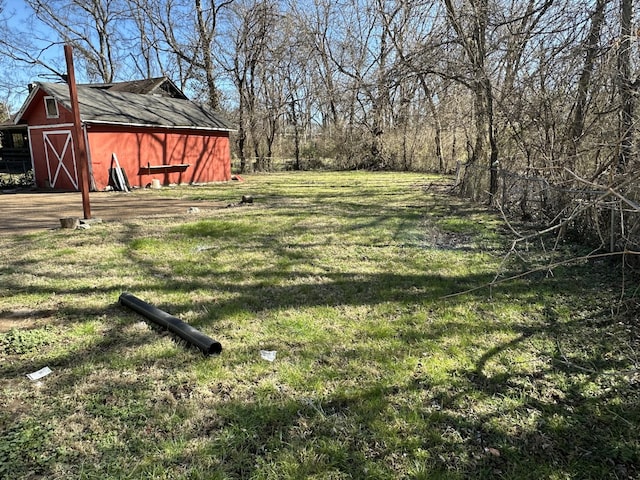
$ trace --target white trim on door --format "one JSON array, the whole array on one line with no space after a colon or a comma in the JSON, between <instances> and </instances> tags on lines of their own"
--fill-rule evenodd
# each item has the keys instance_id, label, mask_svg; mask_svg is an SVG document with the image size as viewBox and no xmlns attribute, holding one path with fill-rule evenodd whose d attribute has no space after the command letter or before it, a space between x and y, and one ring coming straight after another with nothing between
<instances>
[{"instance_id":1,"label":"white trim on door","mask_svg":"<svg viewBox=\"0 0 640 480\"><path fill-rule=\"evenodd\" d=\"M48 175L51 188L55 188L61 171L70 180L74 188L78 191L78 174L74 148L72 138L72 134L71 130L57 130L55 131L47 131L43 132L43 139ZM65 135L62 151L58 151L49 138L55 135ZM70 171L64 163L64 159L69 149L70 148L72 167L73 172ZM54 171L52 176L52 169ZM50 152L52 155L50 158Z\"/></svg>"}]
</instances>

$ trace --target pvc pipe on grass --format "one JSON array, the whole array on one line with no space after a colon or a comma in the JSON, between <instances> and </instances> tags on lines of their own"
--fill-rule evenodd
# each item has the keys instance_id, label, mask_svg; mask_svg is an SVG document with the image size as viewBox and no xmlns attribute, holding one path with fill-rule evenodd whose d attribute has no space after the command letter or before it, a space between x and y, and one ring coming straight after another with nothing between
<instances>
[{"instance_id":1,"label":"pvc pipe on grass","mask_svg":"<svg viewBox=\"0 0 640 480\"><path fill-rule=\"evenodd\" d=\"M184 340L200 349L206 355L219 354L222 350L221 344L179 319L143 301L130 293L124 292L119 297L120 304L129 308L144 316L150 320L174 333Z\"/></svg>"}]
</instances>

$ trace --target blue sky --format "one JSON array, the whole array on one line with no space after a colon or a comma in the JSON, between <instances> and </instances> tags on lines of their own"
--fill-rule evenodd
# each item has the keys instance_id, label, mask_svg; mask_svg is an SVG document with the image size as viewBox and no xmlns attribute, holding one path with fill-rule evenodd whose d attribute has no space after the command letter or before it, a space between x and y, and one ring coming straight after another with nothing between
<instances>
[{"instance_id":1,"label":"blue sky","mask_svg":"<svg viewBox=\"0 0 640 480\"><path fill-rule=\"evenodd\" d=\"M22 32L21 38L27 38L31 41L35 41L43 51L41 57L58 65L64 65L64 51L62 45L51 45L52 41L45 41L47 37L52 38L51 34L42 23L34 26L30 20L31 9L23 0L5 0L4 4L5 8L0 15L1 25L6 25L11 31ZM0 81L0 99L8 101L12 113L21 107L28 94L28 84L35 81L49 81L53 79L47 75L48 71L42 67L10 62L2 59L2 77Z\"/></svg>"},{"instance_id":2,"label":"blue sky","mask_svg":"<svg viewBox=\"0 0 640 480\"><path fill-rule=\"evenodd\" d=\"M19 51L19 43L24 42L23 48L60 72L66 72L63 44L58 43L58 34L33 18L31 9L25 0L0 0L0 5L6 6L0 14L0 36L3 31L22 32L12 44L12 51ZM59 77L46 68L38 65L30 66L23 62L13 62L0 55L0 101L7 102L11 112L15 113L22 105L28 94L28 83L40 81L60 81ZM125 39L129 34L128 45L118 45L114 52L122 57L116 59L117 69L114 80L119 81L141 78L141 74L129 57L135 49L138 38L134 32L127 32L127 25L121 25ZM225 101L232 104L235 97L235 87L223 74L217 80L218 88L224 92ZM86 67L76 54L75 72L77 81L83 83L90 81ZM193 87L194 82L189 82L185 85L180 85L179 79L174 78L177 84L183 88L186 95L197 100L200 91ZM159 66L151 75L160 75L164 73ZM172 68L172 58L163 66ZM164 56L161 50L160 55Z\"/></svg>"}]
</instances>

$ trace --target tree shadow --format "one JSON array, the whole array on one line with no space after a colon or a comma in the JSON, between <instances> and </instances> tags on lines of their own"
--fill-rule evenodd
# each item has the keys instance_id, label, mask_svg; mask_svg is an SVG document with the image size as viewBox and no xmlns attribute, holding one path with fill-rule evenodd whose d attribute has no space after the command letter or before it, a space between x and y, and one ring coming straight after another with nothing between
<instances>
[{"instance_id":1,"label":"tree shadow","mask_svg":"<svg viewBox=\"0 0 640 480\"><path fill-rule=\"evenodd\" d=\"M63 304L57 321L69 325L104 315L115 320L100 339L50 358L53 369L63 371L46 382L36 409L11 423L6 415L3 422L15 433L33 428L33 418L47 418L60 428L67 420L81 440L98 434L105 437L91 441L95 452L75 452L36 443L38 449L49 452L53 460L26 458L36 475L53 476L55 463L82 465L85 476L140 476L189 477L190 463L197 463L201 478L249 478L260 475L295 478L391 478L401 470L409 478L546 478L556 476L579 478L637 478L640 455L637 438L640 407L637 392L638 379L623 372L637 370L632 358L607 357L607 347L579 350L575 345L593 343L604 335L615 339L617 322L605 322L607 311L593 313L593 321L580 320L561 322L551 317L507 323L491 322L471 325L462 318L430 324L414 321L395 325L387 335L397 340L371 350L357 344L335 347L329 340L295 355L310 365L304 380L311 385L324 383L328 375L353 375L358 385L304 393L274 381L270 391L256 383L244 387L256 394L238 396L225 380L201 382L190 373L194 361L209 369L218 358L202 360L197 351L171 353L165 364L160 354L141 355L100 383L99 373L131 350L153 343L158 333L148 330L131 333L129 327L142 319L117 305L116 300L123 288L140 290L161 298L185 298L179 302L159 301L158 307L178 316L194 309L189 292L216 290L226 295L193 319L192 324L213 336L225 318L244 312L256 313L301 308L395 304L409 311L417 305L442 306L444 296L490 283L494 274L480 273L447 277L437 272L403 273L328 270L321 275L304 269L305 264L318 261L309 250L322 242L289 245L270 234L260 235L249 229L255 247L287 260L287 268L258 267L249 282L235 282L233 274L222 277L206 260L186 282L157 260L138 254L130 245L142 236L133 223L121 232L125 262L145 273L142 283L88 286L70 282L76 274L71 271L56 275L56 280L68 279L67 287L53 287L43 280L26 287L10 280L4 287L38 295L98 295L113 299L102 310ZM416 366L413 376L400 381L348 370L350 358L367 358L370 363L414 361L415 350L446 342L463 334L476 339L473 365L447 370L447 381L435 379ZM501 287L493 294L524 302L530 297L575 290L575 279L584 270L567 268L565 278L541 279L532 294L532 283L517 280ZM49 407L59 412L63 403L88 376L97 380L81 397L91 402L83 407L83 418L97 424L81 425L80 417L50 418ZM525 369L490 370L497 359L529 347L531 341L542 343L536 363ZM34 366L33 361L0 366L1 377L25 376ZM488 290L478 290L446 300L448 307L488 299ZM214 239L225 233L205 224L192 230L192 239ZM127 371L167 367L169 374L136 375L137 384L124 376ZM132 463L130 472L109 465L109 459L120 457ZM231 369L247 368L246 353L224 367ZM361 228L379 224L386 219L366 218ZM43 426L33 430L44 438L54 440ZM28 268L37 273L38 261L31 261ZM479 339L496 336L489 346ZM585 296L598 293L585 287Z\"/></svg>"}]
</instances>

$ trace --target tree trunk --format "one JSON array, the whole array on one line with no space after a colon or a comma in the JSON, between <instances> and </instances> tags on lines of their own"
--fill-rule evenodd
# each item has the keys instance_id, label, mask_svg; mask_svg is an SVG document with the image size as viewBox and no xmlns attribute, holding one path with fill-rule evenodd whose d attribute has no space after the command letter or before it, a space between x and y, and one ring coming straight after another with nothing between
<instances>
[{"instance_id":1,"label":"tree trunk","mask_svg":"<svg viewBox=\"0 0 640 480\"><path fill-rule=\"evenodd\" d=\"M576 157L580 140L584 130L586 111L586 107L591 80L598 51L597 47L599 42L601 29L604 19L605 7L609 0L597 0L596 8L592 15L590 28L585 47L585 61L578 81L576 97L574 105L574 113L570 128L570 147L568 168L573 171L575 170Z\"/></svg>"},{"instance_id":2,"label":"tree trunk","mask_svg":"<svg viewBox=\"0 0 640 480\"><path fill-rule=\"evenodd\" d=\"M294 166L295 170L301 170L300 153L300 134L299 130L298 114L296 108L296 102L293 98L290 103L290 109L291 121L293 126L294 132L294 155L295 161Z\"/></svg>"},{"instance_id":3,"label":"tree trunk","mask_svg":"<svg viewBox=\"0 0 640 480\"><path fill-rule=\"evenodd\" d=\"M621 36L618 55L618 85L620 92L620 151L618 161L618 169L619 173L625 173L633 161L635 156L634 147L634 109L635 105L634 92L635 88L631 76L631 40L632 30L633 0L621 0Z\"/></svg>"},{"instance_id":4,"label":"tree trunk","mask_svg":"<svg viewBox=\"0 0 640 480\"><path fill-rule=\"evenodd\" d=\"M444 159L442 151L442 124L435 104L433 99L433 95L423 75L419 75L419 80L428 103L429 109L434 121L434 139L436 155L440 173L444 173Z\"/></svg>"},{"instance_id":5,"label":"tree trunk","mask_svg":"<svg viewBox=\"0 0 640 480\"><path fill-rule=\"evenodd\" d=\"M240 163L240 173L246 173L247 167L245 148L246 142L245 119L245 107L243 82L239 82L238 85L239 100L238 111L238 129L237 144Z\"/></svg>"},{"instance_id":6,"label":"tree trunk","mask_svg":"<svg viewBox=\"0 0 640 480\"><path fill-rule=\"evenodd\" d=\"M476 201L482 200L488 191L489 197L489 203L493 204L498 187L498 148L495 140L493 106L491 85L488 79L474 83L475 137L472 156L469 160L461 186L462 194Z\"/></svg>"},{"instance_id":7,"label":"tree trunk","mask_svg":"<svg viewBox=\"0 0 640 480\"><path fill-rule=\"evenodd\" d=\"M464 16L457 12L452 0L444 0L448 17L452 27L456 33L458 41L464 49L472 70L472 76L470 84L474 98L474 108L476 132L472 155L469 160L461 186L461 193L475 201L481 200L488 191L488 203L493 204L498 185L498 150L495 133L492 84L487 74L485 62L487 54L486 43L486 34L488 22L489 8L488 0L470 0L471 10L473 14L468 25L463 25Z\"/></svg>"}]
</instances>

